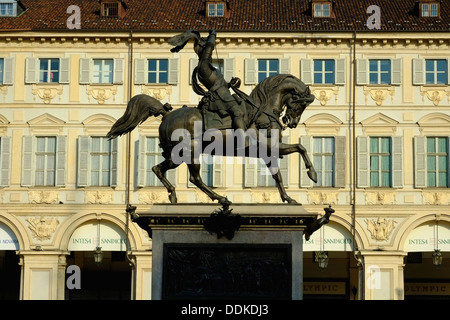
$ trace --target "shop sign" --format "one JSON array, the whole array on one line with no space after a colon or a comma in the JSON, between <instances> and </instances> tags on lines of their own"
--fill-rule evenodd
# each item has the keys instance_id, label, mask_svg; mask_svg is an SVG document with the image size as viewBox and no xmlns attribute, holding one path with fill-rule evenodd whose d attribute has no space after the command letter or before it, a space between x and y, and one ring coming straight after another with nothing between
<instances>
[{"instance_id":1,"label":"shop sign","mask_svg":"<svg viewBox=\"0 0 450 320\"><path fill-rule=\"evenodd\" d=\"M344 295L346 292L346 282L304 282L303 287L303 294L310 295Z\"/></svg>"},{"instance_id":2,"label":"shop sign","mask_svg":"<svg viewBox=\"0 0 450 320\"><path fill-rule=\"evenodd\" d=\"M406 239L404 249L407 252L431 252L436 249L440 249L442 251L450 251L450 228L444 225L440 225L438 226L434 223L428 223L419 226L410 232L410 233Z\"/></svg>"},{"instance_id":3,"label":"shop sign","mask_svg":"<svg viewBox=\"0 0 450 320\"><path fill-rule=\"evenodd\" d=\"M404 282L404 289L405 295L424 295L422 296L431 295L450 295L450 283L414 283Z\"/></svg>"},{"instance_id":4,"label":"shop sign","mask_svg":"<svg viewBox=\"0 0 450 320\"><path fill-rule=\"evenodd\" d=\"M3 224L0 224L0 250L19 250L19 244L18 240L15 235L10 228Z\"/></svg>"},{"instance_id":5,"label":"shop sign","mask_svg":"<svg viewBox=\"0 0 450 320\"><path fill-rule=\"evenodd\" d=\"M126 239L124 231L114 224L107 222L97 223L99 222L90 222L82 225L75 230L70 239L68 249L70 251L93 251L97 246L101 247L103 251L126 251Z\"/></svg>"},{"instance_id":6,"label":"shop sign","mask_svg":"<svg viewBox=\"0 0 450 320\"><path fill-rule=\"evenodd\" d=\"M312 235L309 240L303 239L303 251L353 251L353 240L351 234L347 230L340 226L336 225L325 225L318 230L314 233Z\"/></svg>"}]
</instances>

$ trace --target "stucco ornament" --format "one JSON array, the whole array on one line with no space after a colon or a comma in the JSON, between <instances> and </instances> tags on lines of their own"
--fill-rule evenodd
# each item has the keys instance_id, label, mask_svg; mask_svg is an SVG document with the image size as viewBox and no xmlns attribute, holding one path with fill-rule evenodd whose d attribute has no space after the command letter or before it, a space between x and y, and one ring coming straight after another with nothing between
<instances>
[{"instance_id":1,"label":"stucco ornament","mask_svg":"<svg viewBox=\"0 0 450 320\"><path fill-rule=\"evenodd\" d=\"M33 218L27 218L26 220L29 224L28 228L32 231L33 238L40 240L49 240L56 229L59 223L58 219L56 218L35 217Z\"/></svg>"},{"instance_id":2,"label":"stucco ornament","mask_svg":"<svg viewBox=\"0 0 450 320\"><path fill-rule=\"evenodd\" d=\"M393 230L395 226L396 221L393 219L388 219L380 217L376 218L378 219L364 219L367 224L367 229L371 234L372 239L374 239L378 241L383 241L388 239Z\"/></svg>"}]
</instances>

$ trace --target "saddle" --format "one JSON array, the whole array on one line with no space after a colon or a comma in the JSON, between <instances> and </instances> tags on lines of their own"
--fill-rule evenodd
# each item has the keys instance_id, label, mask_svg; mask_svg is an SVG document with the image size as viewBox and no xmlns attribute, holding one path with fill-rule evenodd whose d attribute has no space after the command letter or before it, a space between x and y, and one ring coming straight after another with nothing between
<instances>
[{"instance_id":1,"label":"saddle","mask_svg":"<svg viewBox=\"0 0 450 320\"><path fill-rule=\"evenodd\" d=\"M210 111L208 108L204 107L201 110L203 121L204 132L205 131L209 129L217 129L221 130L232 129L232 127L233 129L231 116L227 114L227 115L222 116L217 113L217 111Z\"/></svg>"}]
</instances>

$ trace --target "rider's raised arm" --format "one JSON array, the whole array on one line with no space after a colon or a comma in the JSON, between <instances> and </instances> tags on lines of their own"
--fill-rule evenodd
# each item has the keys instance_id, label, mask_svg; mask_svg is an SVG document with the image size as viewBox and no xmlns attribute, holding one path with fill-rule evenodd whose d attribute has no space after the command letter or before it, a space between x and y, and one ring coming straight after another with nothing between
<instances>
[{"instance_id":1,"label":"rider's raised arm","mask_svg":"<svg viewBox=\"0 0 450 320\"><path fill-rule=\"evenodd\" d=\"M207 39L206 38L206 43L199 60L199 69L200 67L199 73L205 75L208 73L212 72L210 65L212 61L212 56L215 46L216 37L216 33L214 31L210 31L210 33Z\"/></svg>"}]
</instances>

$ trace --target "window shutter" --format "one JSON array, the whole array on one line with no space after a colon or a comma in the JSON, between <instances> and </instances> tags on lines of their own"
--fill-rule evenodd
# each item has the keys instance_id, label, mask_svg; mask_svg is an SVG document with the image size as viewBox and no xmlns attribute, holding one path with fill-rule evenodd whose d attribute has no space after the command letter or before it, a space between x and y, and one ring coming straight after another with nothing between
<instances>
[{"instance_id":1,"label":"window shutter","mask_svg":"<svg viewBox=\"0 0 450 320\"><path fill-rule=\"evenodd\" d=\"M398 136L392 138L392 187L399 188L403 187L403 156L402 158L403 150L403 143L402 137Z\"/></svg>"},{"instance_id":2,"label":"window shutter","mask_svg":"<svg viewBox=\"0 0 450 320\"><path fill-rule=\"evenodd\" d=\"M189 76L189 84L193 85L192 84L192 75L195 68L196 66L197 68L198 63L198 59L192 58L189 61L189 67L190 71Z\"/></svg>"},{"instance_id":3,"label":"window shutter","mask_svg":"<svg viewBox=\"0 0 450 320\"><path fill-rule=\"evenodd\" d=\"M257 60L255 59L245 59L244 62L245 70L245 74L244 78L245 84L249 84L249 85L258 83L257 78Z\"/></svg>"},{"instance_id":4,"label":"window shutter","mask_svg":"<svg viewBox=\"0 0 450 320\"><path fill-rule=\"evenodd\" d=\"M116 187L117 185L118 162L118 139L112 139L111 141L110 139L111 147L111 166L110 185L112 187Z\"/></svg>"},{"instance_id":5,"label":"window shutter","mask_svg":"<svg viewBox=\"0 0 450 320\"><path fill-rule=\"evenodd\" d=\"M308 170L306 169L305 164L299 153L300 161L300 187L304 187L308 188L313 186L313 182L309 177L307 173ZM313 151L312 145L313 137L309 136L302 136L300 139L300 143L305 147L307 151L310 155L311 161L312 159L312 149Z\"/></svg>"},{"instance_id":6,"label":"window shutter","mask_svg":"<svg viewBox=\"0 0 450 320\"><path fill-rule=\"evenodd\" d=\"M146 137L144 136L140 136L139 139L139 146L138 167L138 172L137 183L138 187L143 187L145 186L146 172Z\"/></svg>"},{"instance_id":7,"label":"window shutter","mask_svg":"<svg viewBox=\"0 0 450 320\"><path fill-rule=\"evenodd\" d=\"M222 173L224 158L221 156L213 156L213 182L213 187L222 187L223 185L223 171Z\"/></svg>"},{"instance_id":8,"label":"window shutter","mask_svg":"<svg viewBox=\"0 0 450 320\"><path fill-rule=\"evenodd\" d=\"M334 177L334 187L341 188L345 187L345 137L341 136L337 136L334 140L335 140L335 147L334 154L335 158Z\"/></svg>"},{"instance_id":9,"label":"window shutter","mask_svg":"<svg viewBox=\"0 0 450 320\"><path fill-rule=\"evenodd\" d=\"M414 175L415 173L414 182L415 188L425 188L426 186L426 147L426 138L421 136L414 136Z\"/></svg>"},{"instance_id":10,"label":"window shutter","mask_svg":"<svg viewBox=\"0 0 450 320\"><path fill-rule=\"evenodd\" d=\"M244 186L247 187L256 187L257 185L258 165L259 158L250 158L246 157L245 159L244 174Z\"/></svg>"},{"instance_id":11,"label":"window shutter","mask_svg":"<svg viewBox=\"0 0 450 320\"><path fill-rule=\"evenodd\" d=\"M1 153L0 162L0 186L4 187L9 186L10 177L10 173L11 151L11 137L1 137L0 140L0 149Z\"/></svg>"},{"instance_id":12,"label":"window shutter","mask_svg":"<svg viewBox=\"0 0 450 320\"><path fill-rule=\"evenodd\" d=\"M168 82L168 84L174 85L178 84L178 59L169 59Z\"/></svg>"},{"instance_id":13,"label":"window shutter","mask_svg":"<svg viewBox=\"0 0 450 320\"><path fill-rule=\"evenodd\" d=\"M147 70L146 66L147 64L147 60L145 59L135 59L135 66L134 83L137 85L141 85L146 84L147 81L146 76Z\"/></svg>"},{"instance_id":14,"label":"window shutter","mask_svg":"<svg viewBox=\"0 0 450 320\"><path fill-rule=\"evenodd\" d=\"M13 85L14 71L14 58L5 58L4 61L4 70L3 81L3 85Z\"/></svg>"},{"instance_id":15,"label":"window shutter","mask_svg":"<svg viewBox=\"0 0 450 320\"><path fill-rule=\"evenodd\" d=\"M60 61L60 76L59 83L66 84L70 83L70 58L61 58Z\"/></svg>"},{"instance_id":16,"label":"window shutter","mask_svg":"<svg viewBox=\"0 0 450 320\"><path fill-rule=\"evenodd\" d=\"M391 84L395 85L399 85L401 84L402 72L402 59L392 59L391 62Z\"/></svg>"},{"instance_id":17,"label":"window shutter","mask_svg":"<svg viewBox=\"0 0 450 320\"><path fill-rule=\"evenodd\" d=\"M447 139L447 187L450 187L450 136L448 136Z\"/></svg>"},{"instance_id":18,"label":"window shutter","mask_svg":"<svg viewBox=\"0 0 450 320\"><path fill-rule=\"evenodd\" d=\"M89 156L90 144L90 140L89 136L80 136L78 139L78 159L77 164L78 168L77 177L77 187L84 187L88 185L89 173Z\"/></svg>"},{"instance_id":19,"label":"window shutter","mask_svg":"<svg viewBox=\"0 0 450 320\"><path fill-rule=\"evenodd\" d=\"M370 146L369 141L369 137L357 137L357 186L361 188L366 188L369 186L370 178L370 152L369 148Z\"/></svg>"},{"instance_id":20,"label":"window shutter","mask_svg":"<svg viewBox=\"0 0 450 320\"><path fill-rule=\"evenodd\" d=\"M67 148L66 144L67 138L66 136L58 136L57 139L56 161L56 174L55 185L58 186L65 186L66 176L66 162Z\"/></svg>"},{"instance_id":21,"label":"window shutter","mask_svg":"<svg viewBox=\"0 0 450 320\"><path fill-rule=\"evenodd\" d=\"M369 60L367 59L357 59L356 62L357 73L357 77L356 81L358 85L365 85L369 83Z\"/></svg>"},{"instance_id":22,"label":"window shutter","mask_svg":"<svg viewBox=\"0 0 450 320\"><path fill-rule=\"evenodd\" d=\"M116 84L123 84L124 78L124 59L120 58L115 58L114 61L113 66L114 70L113 75L113 83Z\"/></svg>"},{"instance_id":23,"label":"window shutter","mask_svg":"<svg viewBox=\"0 0 450 320\"><path fill-rule=\"evenodd\" d=\"M425 60L423 59L413 59L413 84L416 85L421 85L425 84Z\"/></svg>"},{"instance_id":24,"label":"window shutter","mask_svg":"<svg viewBox=\"0 0 450 320\"><path fill-rule=\"evenodd\" d=\"M447 85L450 85L450 59L447 59L447 73L448 77L447 81Z\"/></svg>"},{"instance_id":25,"label":"window shutter","mask_svg":"<svg viewBox=\"0 0 450 320\"><path fill-rule=\"evenodd\" d=\"M336 67L335 74L335 84L338 85L345 85L346 67L346 59L344 58L340 59L336 59L336 64L335 62Z\"/></svg>"},{"instance_id":26,"label":"window shutter","mask_svg":"<svg viewBox=\"0 0 450 320\"><path fill-rule=\"evenodd\" d=\"M311 59L302 59L301 62L301 80L304 84L309 85L311 85L313 82L313 60Z\"/></svg>"},{"instance_id":27,"label":"window shutter","mask_svg":"<svg viewBox=\"0 0 450 320\"><path fill-rule=\"evenodd\" d=\"M24 136L23 139L23 143L22 166L22 174L21 185L27 187L32 186L33 180L33 147L34 137L32 136Z\"/></svg>"},{"instance_id":28,"label":"window shutter","mask_svg":"<svg viewBox=\"0 0 450 320\"><path fill-rule=\"evenodd\" d=\"M234 59L230 58L231 59L225 59L223 60L224 68L224 77L227 82L230 82L234 75Z\"/></svg>"},{"instance_id":29,"label":"window shutter","mask_svg":"<svg viewBox=\"0 0 450 320\"><path fill-rule=\"evenodd\" d=\"M37 58L26 58L26 65L25 63L26 68L26 72L25 83L30 84L34 84L39 82L39 59Z\"/></svg>"},{"instance_id":30,"label":"window shutter","mask_svg":"<svg viewBox=\"0 0 450 320\"><path fill-rule=\"evenodd\" d=\"M288 58L283 58L279 60L280 66L280 74L290 74L290 59Z\"/></svg>"},{"instance_id":31,"label":"window shutter","mask_svg":"<svg viewBox=\"0 0 450 320\"><path fill-rule=\"evenodd\" d=\"M80 60L80 64L79 83L82 84L90 84L91 82L91 77L92 63L93 63L92 59L82 58Z\"/></svg>"}]
</instances>

